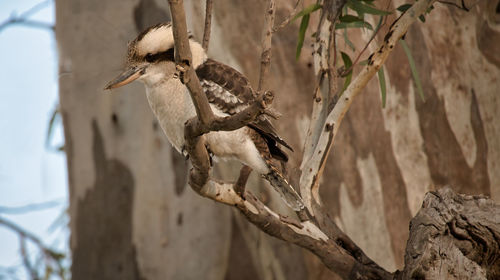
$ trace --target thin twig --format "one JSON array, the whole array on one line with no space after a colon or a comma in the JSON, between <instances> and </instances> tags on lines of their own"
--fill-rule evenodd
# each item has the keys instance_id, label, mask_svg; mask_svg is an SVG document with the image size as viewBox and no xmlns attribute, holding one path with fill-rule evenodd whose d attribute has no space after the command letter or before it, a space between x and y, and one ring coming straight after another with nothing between
<instances>
[{"instance_id":1,"label":"thin twig","mask_svg":"<svg viewBox=\"0 0 500 280\"><path fill-rule=\"evenodd\" d=\"M243 165L240 171L240 173L237 181L234 185L233 187L235 191L239 196L243 196L245 192L245 189L247 181L252 171L252 170L249 166L245 165Z\"/></svg>"},{"instance_id":2,"label":"thin twig","mask_svg":"<svg viewBox=\"0 0 500 280\"><path fill-rule=\"evenodd\" d=\"M384 20L380 25L373 33L369 40L365 45L363 49L361 50L352 64L349 68L342 71L341 76L350 72L357 64L360 58L365 51L378 33L385 24L386 22L387 17L384 16Z\"/></svg>"},{"instance_id":3,"label":"thin twig","mask_svg":"<svg viewBox=\"0 0 500 280\"><path fill-rule=\"evenodd\" d=\"M210 37L211 29L212 10L213 2L212 0L206 0L205 18L204 33L203 37L202 46L205 51L208 51Z\"/></svg>"},{"instance_id":4,"label":"thin twig","mask_svg":"<svg viewBox=\"0 0 500 280\"><path fill-rule=\"evenodd\" d=\"M13 25L23 25L29 27L44 29L47 29L53 31L55 30L55 26L51 24L44 22L33 20L26 19L22 18L12 18L0 24L0 31L1 31L6 28Z\"/></svg>"},{"instance_id":5,"label":"thin twig","mask_svg":"<svg viewBox=\"0 0 500 280\"><path fill-rule=\"evenodd\" d=\"M29 258L27 250L26 241L23 235L20 235L19 242L20 242L19 247L20 245L20 252L24 266L31 278L32 279L39 279L38 274L36 270L31 263L30 259Z\"/></svg>"},{"instance_id":6,"label":"thin twig","mask_svg":"<svg viewBox=\"0 0 500 280\"><path fill-rule=\"evenodd\" d=\"M272 36L272 29L274 24L275 12L275 0L270 0L265 14L265 26L262 43L261 63L259 83L258 86L258 92L262 91L265 86L265 83L267 79L269 71L271 58Z\"/></svg>"},{"instance_id":7,"label":"thin twig","mask_svg":"<svg viewBox=\"0 0 500 280\"><path fill-rule=\"evenodd\" d=\"M0 213L7 214L24 214L28 212L37 211L46 209L56 207L64 203L59 199L55 200L38 203L29 204L21 206L15 207L0 206Z\"/></svg>"},{"instance_id":8,"label":"thin twig","mask_svg":"<svg viewBox=\"0 0 500 280\"><path fill-rule=\"evenodd\" d=\"M57 266L60 274L63 279L64 274L63 265L62 267L61 259L64 255L61 253L47 247L38 237L31 233L25 230L16 224L0 216L0 225L3 225L8 228L12 230L18 234L21 240L21 252L24 261L28 260L28 263L25 262L25 265L28 270L32 270L30 268L29 258L24 256L25 252L23 247L25 244L25 240L27 239L34 243L40 250L43 254L45 258L52 260Z\"/></svg>"},{"instance_id":9,"label":"thin twig","mask_svg":"<svg viewBox=\"0 0 500 280\"><path fill-rule=\"evenodd\" d=\"M328 101L329 103L333 100L336 103L337 95L337 80L339 76L335 70L336 61L337 57L336 48L336 39L335 26L333 23L330 27L330 35L328 41L327 66L328 64L328 90L329 94L328 95L329 99Z\"/></svg>"},{"instance_id":10,"label":"thin twig","mask_svg":"<svg viewBox=\"0 0 500 280\"><path fill-rule=\"evenodd\" d=\"M467 11L467 12L470 11L470 7L466 7L464 0L461 1L461 6L453 2L443 1L437 1L437 2L448 5L454 6L459 9ZM477 2L472 5L470 6L472 6L479 2L478 0Z\"/></svg>"},{"instance_id":11,"label":"thin twig","mask_svg":"<svg viewBox=\"0 0 500 280\"><path fill-rule=\"evenodd\" d=\"M209 124L215 117L210 107L207 96L204 94L197 76L194 69L191 64L192 60L192 56L189 44L185 12L182 0L169 0L172 17L173 33L176 52L175 57L178 68L183 74L183 81L188 88L193 102L196 109L197 116L202 124Z\"/></svg>"},{"instance_id":12,"label":"thin twig","mask_svg":"<svg viewBox=\"0 0 500 280\"><path fill-rule=\"evenodd\" d=\"M6 20L0 24L0 31L6 28L11 25L25 25L31 27L46 29L54 30L54 25L44 22L33 20L27 18L32 15L46 7L53 0L48 0L37 4L32 7L26 11L19 15L12 15Z\"/></svg>"},{"instance_id":13,"label":"thin twig","mask_svg":"<svg viewBox=\"0 0 500 280\"><path fill-rule=\"evenodd\" d=\"M20 17L28 17L47 7L53 0L47 0L36 4L32 7L26 11L21 14Z\"/></svg>"},{"instance_id":14,"label":"thin twig","mask_svg":"<svg viewBox=\"0 0 500 280\"><path fill-rule=\"evenodd\" d=\"M36 244L40 247L42 248L46 248L43 244L40 239L33 234L25 230L16 224L2 217L0 217L0 224L5 226L10 229L22 236L25 237Z\"/></svg>"},{"instance_id":15,"label":"thin twig","mask_svg":"<svg viewBox=\"0 0 500 280\"><path fill-rule=\"evenodd\" d=\"M293 9L291 13L284 19L282 23L277 26L273 27L272 31L273 33L278 31L280 30L289 24L292 19L299 13L298 9L299 5L301 2L301 0L297 0Z\"/></svg>"}]
</instances>

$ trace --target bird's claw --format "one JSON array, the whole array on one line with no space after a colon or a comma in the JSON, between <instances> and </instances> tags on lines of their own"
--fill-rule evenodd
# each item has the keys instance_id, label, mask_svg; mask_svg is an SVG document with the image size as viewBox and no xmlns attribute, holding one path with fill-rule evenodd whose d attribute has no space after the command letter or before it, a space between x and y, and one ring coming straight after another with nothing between
<instances>
[{"instance_id":1,"label":"bird's claw","mask_svg":"<svg viewBox=\"0 0 500 280\"><path fill-rule=\"evenodd\" d=\"M183 84L185 84L189 82L189 79L187 75L186 75L188 68L182 65L178 65L180 64L176 65L176 70L178 71L174 74L174 78L176 75L178 79L179 78Z\"/></svg>"}]
</instances>

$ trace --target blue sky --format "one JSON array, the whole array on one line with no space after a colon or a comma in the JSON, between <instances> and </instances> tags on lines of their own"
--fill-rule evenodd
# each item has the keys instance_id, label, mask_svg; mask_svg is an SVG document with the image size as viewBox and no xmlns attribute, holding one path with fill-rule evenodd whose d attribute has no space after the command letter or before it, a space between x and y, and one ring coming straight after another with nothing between
<instances>
[{"instance_id":1,"label":"blue sky","mask_svg":"<svg viewBox=\"0 0 500 280\"><path fill-rule=\"evenodd\" d=\"M45 141L51 115L58 102L57 46L53 31L19 25L13 25L0 31L0 101L0 172L0 207L14 207L55 200L57 205L49 209L21 214L8 214L0 212L1 216L17 223L26 229L40 236L46 244L61 248L67 248L67 230L60 226L53 230L48 229L67 207L67 181L65 155L47 147ZM18 248L19 241L16 234L0 225L0 268L21 265ZM21 14L43 0L21 0L11 1L1 0L0 5L0 23L9 18L12 13ZM54 3L50 2L46 7L29 18L54 24ZM63 142L62 124L60 120L56 122L51 147L60 146ZM24 278L21 266L19 277Z\"/></svg>"}]
</instances>

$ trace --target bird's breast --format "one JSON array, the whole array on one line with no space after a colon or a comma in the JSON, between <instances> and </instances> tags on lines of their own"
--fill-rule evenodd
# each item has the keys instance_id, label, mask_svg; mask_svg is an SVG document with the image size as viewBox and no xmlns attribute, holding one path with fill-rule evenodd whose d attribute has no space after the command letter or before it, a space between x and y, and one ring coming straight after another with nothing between
<instances>
[{"instance_id":1,"label":"bird's breast","mask_svg":"<svg viewBox=\"0 0 500 280\"><path fill-rule=\"evenodd\" d=\"M180 153L184 144L184 126L185 122L196 115L195 109L190 97L188 90L178 79L173 79L155 87L146 87L147 97L149 103L163 130L171 144L172 144Z\"/></svg>"},{"instance_id":2,"label":"bird's breast","mask_svg":"<svg viewBox=\"0 0 500 280\"><path fill-rule=\"evenodd\" d=\"M172 80L154 88L147 87L147 96L149 103L163 130L171 144L181 153L185 142L184 137L184 126L186 121L196 116L196 112L187 88L179 80ZM243 127L234 131L227 131L209 132L203 136L206 144L214 155L221 158L236 158L248 165L261 174L267 174L268 170L266 163L263 161L258 150L249 136L249 127ZM210 105L214 113L219 116L228 116L212 104Z\"/></svg>"}]
</instances>

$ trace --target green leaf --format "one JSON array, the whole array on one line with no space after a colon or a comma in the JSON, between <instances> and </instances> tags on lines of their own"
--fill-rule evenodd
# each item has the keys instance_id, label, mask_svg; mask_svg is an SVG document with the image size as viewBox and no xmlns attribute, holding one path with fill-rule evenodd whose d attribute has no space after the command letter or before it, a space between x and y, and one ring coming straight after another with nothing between
<instances>
[{"instance_id":1,"label":"green leaf","mask_svg":"<svg viewBox=\"0 0 500 280\"><path fill-rule=\"evenodd\" d=\"M344 68L345 70L349 69L352 65L352 61L349 56L349 55L343 52L341 52L342 59L344 63ZM347 74L345 79L342 91L340 94L340 97L349 85L351 83L353 71L352 72L352 68Z\"/></svg>"},{"instance_id":2,"label":"green leaf","mask_svg":"<svg viewBox=\"0 0 500 280\"><path fill-rule=\"evenodd\" d=\"M425 102L425 97L424 95L422 86L418 72L416 68L416 65L412 55L411 51L404 40L400 40L400 42L408 59L413 78L417 88L417 90L423 102L424 100Z\"/></svg>"},{"instance_id":3,"label":"green leaf","mask_svg":"<svg viewBox=\"0 0 500 280\"><path fill-rule=\"evenodd\" d=\"M380 90L382 102L382 107L385 108L386 104L386 86L385 75L383 67L381 67L378 72L378 75Z\"/></svg>"},{"instance_id":4,"label":"green leaf","mask_svg":"<svg viewBox=\"0 0 500 280\"><path fill-rule=\"evenodd\" d=\"M349 40L348 36L347 31L348 30L344 29L344 33L343 35L345 43L351 48L353 52L355 51L355 47L353 43Z\"/></svg>"},{"instance_id":5,"label":"green leaf","mask_svg":"<svg viewBox=\"0 0 500 280\"><path fill-rule=\"evenodd\" d=\"M344 15L339 17L340 22L346 23L357 22L363 22L363 19L360 18L356 16L352 15Z\"/></svg>"},{"instance_id":6,"label":"green leaf","mask_svg":"<svg viewBox=\"0 0 500 280\"><path fill-rule=\"evenodd\" d=\"M423 21L421 22L425 23L425 16L424 15L420 15L419 17L420 21Z\"/></svg>"},{"instance_id":7,"label":"green leaf","mask_svg":"<svg viewBox=\"0 0 500 280\"><path fill-rule=\"evenodd\" d=\"M404 4L398 7L397 8L398 11L403 12L404 12L409 9L412 5L413 4Z\"/></svg>"},{"instance_id":8,"label":"green leaf","mask_svg":"<svg viewBox=\"0 0 500 280\"><path fill-rule=\"evenodd\" d=\"M293 17L292 22L299 18L309 14L321 8L322 7L320 4L316 3L314 4L312 4L305 8L303 10Z\"/></svg>"},{"instance_id":9,"label":"green leaf","mask_svg":"<svg viewBox=\"0 0 500 280\"><path fill-rule=\"evenodd\" d=\"M349 8L357 12L359 14L357 15L365 14L382 15L386 15L391 14L391 12L380 10L376 8L366 4L359 0L348 0L347 5Z\"/></svg>"},{"instance_id":10,"label":"green leaf","mask_svg":"<svg viewBox=\"0 0 500 280\"><path fill-rule=\"evenodd\" d=\"M336 24L335 27L336 30L340 29L355 28L366 28L370 30L373 30L373 27L369 23L362 21L360 22L358 21L356 22L345 23L341 22Z\"/></svg>"},{"instance_id":11,"label":"green leaf","mask_svg":"<svg viewBox=\"0 0 500 280\"><path fill-rule=\"evenodd\" d=\"M379 30L382 25L382 24L384 17L385 16L380 16L379 19L379 23L378 21L376 28L375 26L375 30L374 33L376 34Z\"/></svg>"},{"instance_id":12,"label":"green leaf","mask_svg":"<svg viewBox=\"0 0 500 280\"><path fill-rule=\"evenodd\" d=\"M347 88L350 84L352 79L352 76L353 74L351 70L347 76L346 76L343 87L342 92L341 91L340 95L341 97L343 93Z\"/></svg>"},{"instance_id":13,"label":"green leaf","mask_svg":"<svg viewBox=\"0 0 500 280\"><path fill-rule=\"evenodd\" d=\"M309 22L310 16L311 15L307 14L303 16L300 26L299 32L299 36L297 44L296 55L296 60L298 60L300 56L301 50L303 46L305 35Z\"/></svg>"},{"instance_id":14,"label":"green leaf","mask_svg":"<svg viewBox=\"0 0 500 280\"><path fill-rule=\"evenodd\" d=\"M341 52L342 59L344 63L344 67L346 70L350 68L352 65L352 61L349 56L349 55L344 52Z\"/></svg>"}]
</instances>

